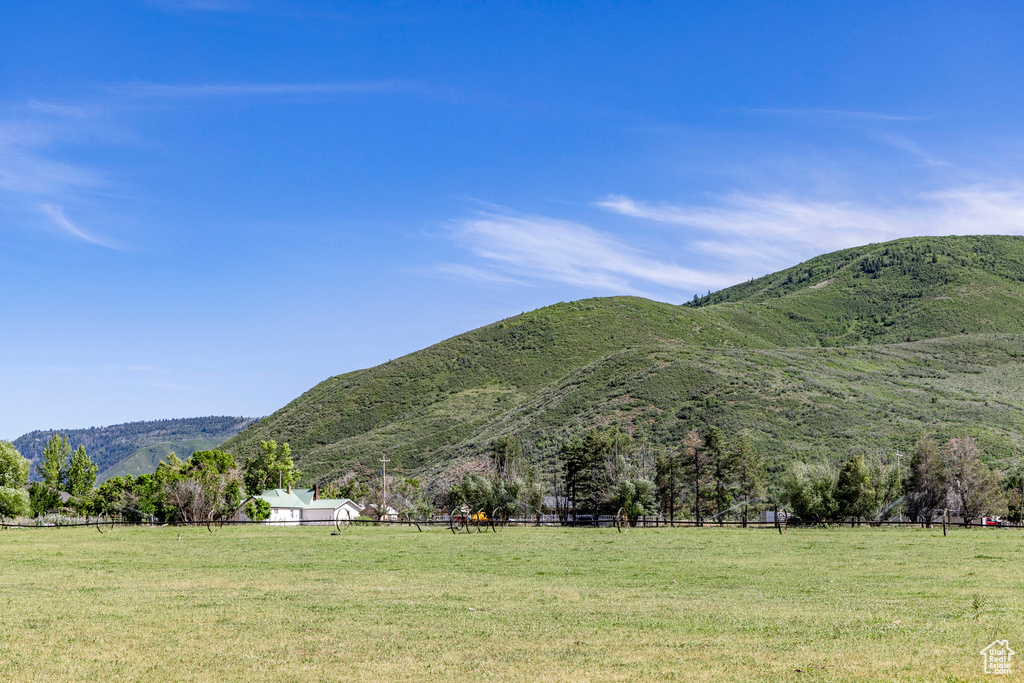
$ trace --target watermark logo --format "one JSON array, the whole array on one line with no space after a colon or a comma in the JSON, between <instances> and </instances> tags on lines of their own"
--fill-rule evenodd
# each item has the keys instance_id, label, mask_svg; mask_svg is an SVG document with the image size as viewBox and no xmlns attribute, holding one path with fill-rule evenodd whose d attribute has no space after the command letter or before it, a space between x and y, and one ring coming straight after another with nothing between
<instances>
[{"instance_id":1,"label":"watermark logo","mask_svg":"<svg viewBox=\"0 0 1024 683\"><path fill-rule=\"evenodd\" d=\"M997 674L1002 675L1012 673L1012 658L1016 653L1010 648L1007 640L997 640L990 644L979 653L984 656L984 674Z\"/></svg>"}]
</instances>

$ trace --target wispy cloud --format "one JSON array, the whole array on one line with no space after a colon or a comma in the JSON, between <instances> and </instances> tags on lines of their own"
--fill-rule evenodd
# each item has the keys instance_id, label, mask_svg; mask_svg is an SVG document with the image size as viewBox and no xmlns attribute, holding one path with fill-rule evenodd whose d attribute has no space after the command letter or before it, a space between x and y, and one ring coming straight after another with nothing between
<instances>
[{"instance_id":1,"label":"wispy cloud","mask_svg":"<svg viewBox=\"0 0 1024 683\"><path fill-rule=\"evenodd\" d=\"M727 274L697 270L681 266L670 260L660 259L611 235L578 223L539 216L518 216L494 213L481 213L475 217L456 223L454 237L476 256L487 261L504 278L555 281L612 293L646 295L652 286L660 290L688 292L708 286L725 286L734 280Z\"/></svg>"},{"instance_id":2,"label":"wispy cloud","mask_svg":"<svg viewBox=\"0 0 1024 683\"><path fill-rule=\"evenodd\" d=\"M905 152L917 158L922 164L930 166L953 166L950 162L945 161L936 157L919 144L904 136L889 132L874 131L868 135L878 141Z\"/></svg>"},{"instance_id":3,"label":"wispy cloud","mask_svg":"<svg viewBox=\"0 0 1024 683\"><path fill-rule=\"evenodd\" d=\"M251 3L240 0L147 0L147 4L166 11L179 12L186 11L209 12L246 12L252 9Z\"/></svg>"},{"instance_id":4,"label":"wispy cloud","mask_svg":"<svg viewBox=\"0 0 1024 683\"><path fill-rule=\"evenodd\" d=\"M1024 184L1008 183L1001 186L975 185L920 194L905 204L878 204L850 201L826 201L780 195L756 195L733 193L710 205L651 204L623 196L611 196L596 205L616 214L680 227L693 248L756 274L791 265L805 258L833 250L916 235L972 234L1024 234Z\"/></svg>"},{"instance_id":5,"label":"wispy cloud","mask_svg":"<svg viewBox=\"0 0 1024 683\"><path fill-rule=\"evenodd\" d=\"M50 205L43 205L39 208L55 225L67 233L77 238L96 245L114 249L121 248L113 243L100 239L87 233L78 226L71 222L64 214L63 210L58 207Z\"/></svg>"},{"instance_id":6,"label":"wispy cloud","mask_svg":"<svg viewBox=\"0 0 1024 683\"><path fill-rule=\"evenodd\" d=\"M789 266L822 253L910 236L965 234L1024 234L1024 183L1008 181L1001 184L967 185L919 194L902 203L824 200L776 194L757 195L735 192L703 205L654 204L615 194L595 204L604 211L642 221L630 234L639 235L646 248L609 230L599 230L585 224L544 216L522 216L499 208L456 222L453 237L484 264L470 265L444 264L435 268L437 272L487 284L533 284L539 282L559 282L602 292L650 296L683 300L695 292L716 289ZM676 229L666 237L664 225Z\"/></svg>"},{"instance_id":7,"label":"wispy cloud","mask_svg":"<svg viewBox=\"0 0 1024 683\"><path fill-rule=\"evenodd\" d=\"M90 169L55 159L50 151L55 145L67 139L70 135L61 123L50 120L0 120L0 191L21 195L47 196L86 191L102 186L106 182L102 175Z\"/></svg>"},{"instance_id":8,"label":"wispy cloud","mask_svg":"<svg viewBox=\"0 0 1024 683\"><path fill-rule=\"evenodd\" d=\"M128 192L97 165L81 162L81 148L121 146L140 142L131 137L132 122L141 107L185 106L190 103L249 98L280 98L329 97L368 94L414 94L442 98L455 96L420 80L392 80L289 83L256 83L168 84L141 82L113 84L99 89L98 96L88 102L52 102L33 100L20 104L0 103L0 214L16 215L19 224L45 230L52 225L82 241L115 249L121 248L117 243L99 236L87 227L97 213L112 214L109 195ZM0 227L14 224L14 219L0 220Z\"/></svg>"},{"instance_id":9,"label":"wispy cloud","mask_svg":"<svg viewBox=\"0 0 1024 683\"><path fill-rule=\"evenodd\" d=\"M67 374L94 373L134 374L139 373L159 373L163 374L170 373L170 369L149 365L129 365L106 364L102 365L66 366L54 365L20 366L0 366L0 371L9 372L22 372L35 373L42 372Z\"/></svg>"},{"instance_id":10,"label":"wispy cloud","mask_svg":"<svg viewBox=\"0 0 1024 683\"><path fill-rule=\"evenodd\" d=\"M69 149L82 145L105 144L109 136L104 118L105 112L101 107L48 104L36 100L20 106L0 106L0 213L3 217L0 224L46 230L56 227L64 234L85 242L109 248L121 248L113 242L100 238L69 217L69 213L83 216L93 212L83 210L87 206L95 206L98 197L115 189L110 179L99 169L64 159Z\"/></svg>"},{"instance_id":11,"label":"wispy cloud","mask_svg":"<svg viewBox=\"0 0 1024 683\"><path fill-rule=\"evenodd\" d=\"M360 94L416 94L431 95L441 93L438 88L422 81L394 79L390 80L316 82L300 83L262 83L258 82L191 84L167 84L143 82L122 83L106 86L108 91L125 97L144 99L191 99L257 97L291 97L321 95Z\"/></svg>"},{"instance_id":12,"label":"wispy cloud","mask_svg":"<svg viewBox=\"0 0 1024 683\"><path fill-rule=\"evenodd\" d=\"M462 264L444 263L434 267L433 271L453 279L476 283L496 285L528 285L523 280L512 277L490 270Z\"/></svg>"},{"instance_id":13,"label":"wispy cloud","mask_svg":"<svg viewBox=\"0 0 1024 683\"><path fill-rule=\"evenodd\" d=\"M877 112L853 110L828 109L772 108L754 108L745 110L753 113L805 118L811 117L821 119L842 120L840 119L883 122L912 122L924 120L925 117Z\"/></svg>"},{"instance_id":14,"label":"wispy cloud","mask_svg":"<svg viewBox=\"0 0 1024 683\"><path fill-rule=\"evenodd\" d=\"M305 2L301 0L144 0L146 4L158 10L172 14L228 14L255 15L280 19L288 19L343 22L353 24L407 23L421 21L409 7L391 6L384 3L371 4L364 9L347 3Z\"/></svg>"}]
</instances>

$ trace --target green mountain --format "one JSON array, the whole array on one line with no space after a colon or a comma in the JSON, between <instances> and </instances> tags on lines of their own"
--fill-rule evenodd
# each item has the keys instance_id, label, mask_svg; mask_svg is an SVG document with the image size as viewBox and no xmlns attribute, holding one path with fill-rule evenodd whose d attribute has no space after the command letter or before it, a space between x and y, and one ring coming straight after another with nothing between
<instances>
[{"instance_id":1,"label":"green mountain","mask_svg":"<svg viewBox=\"0 0 1024 683\"><path fill-rule=\"evenodd\" d=\"M450 474L479 455L497 435L516 435L536 464L550 470L560 440L596 425L621 425L655 446L674 447L688 428L714 423L732 434L748 433L778 470L790 459L881 449L909 449L919 437L969 433L981 439L991 460L1013 459L1021 446L1024 399L1024 237L915 237L827 254L788 269L677 306L631 297L612 297L561 303L488 325L379 366L332 377L228 441L223 447L246 458L263 438L289 442L308 481L325 480L351 470L373 472L382 451L387 451L396 471L432 476Z\"/></svg>"},{"instance_id":2,"label":"green mountain","mask_svg":"<svg viewBox=\"0 0 1024 683\"><path fill-rule=\"evenodd\" d=\"M160 460L172 451L184 459L194 451L213 448L253 423L255 418L214 416L208 417L136 422L83 429L33 431L22 436L13 442L18 451L33 463L32 471L35 475L34 464L41 458L45 444L56 434L67 437L74 448L84 445L88 454L99 468L98 481L103 481L114 476L126 474L136 475L154 472Z\"/></svg>"}]
</instances>

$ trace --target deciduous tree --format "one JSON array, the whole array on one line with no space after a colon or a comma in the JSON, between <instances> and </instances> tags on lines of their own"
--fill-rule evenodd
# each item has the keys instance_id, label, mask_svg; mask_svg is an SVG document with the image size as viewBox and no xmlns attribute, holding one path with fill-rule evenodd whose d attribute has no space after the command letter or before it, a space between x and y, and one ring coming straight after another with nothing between
<instances>
[{"instance_id":1,"label":"deciduous tree","mask_svg":"<svg viewBox=\"0 0 1024 683\"><path fill-rule=\"evenodd\" d=\"M295 468L289 445L285 442L279 446L275 440L260 441L260 452L245 463L244 470L244 479L249 495L259 495L269 486L289 486L299 480L301 473Z\"/></svg>"},{"instance_id":2,"label":"deciduous tree","mask_svg":"<svg viewBox=\"0 0 1024 683\"><path fill-rule=\"evenodd\" d=\"M329 482L321 487L321 496L324 498L344 498L349 499L356 503L361 505L365 503L370 493L370 487L367 483L360 482L355 472L350 472L345 475L333 481Z\"/></svg>"},{"instance_id":3,"label":"deciduous tree","mask_svg":"<svg viewBox=\"0 0 1024 683\"><path fill-rule=\"evenodd\" d=\"M880 519L885 515L889 514L903 495L903 489L901 483L901 476L898 468L899 464L895 459L888 458L881 452L875 452L866 459L866 466L868 470L871 489L871 498L869 515L875 519Z\"/></svg>"},{"instance_id":4,"label":"deciduous tree","mask_svg":"<svg viewBox=\"0 0 1024 683\"><path fill-rule=\"evenodd\" d=\"M233 455L216 449L207 451L196 451L183 463L175 457L170 463L163 480L163 490L168 510L175 519L187 522L203 522L218 516L229 516L237 510L241 503L241 473L235 466Z\"/></svg>"},{"instance_id":5,"label":"deciduous tree","mask_svg":"<svg viewBox=\"0 0 1024 683\"><path fill-rule=\"evenodd\" d=\"M12 444L6 441L0 441L0 487L17 488L23 488L28 480L30 468L30 462L20 454Z\"/></svg>"},{"instance_id":6,"label":"deciduous tree","mask_svg":"<svg viewBox=\"0 0 1024 683\"><path fill-rule=\"evenodd\" d=\"M946 506L946 482L938 447L932 440L923 437L915 446L910 462L910 470L905 487L906 492L905 499L907 513L913 521L921 517L929 528L933 520Z\"/></svg>"},{"instance_id":7,"label":"deciduous tree","mask_svg":"<svg viewBox=\"0 0 1024 683\"><path fill-rule=\"evenodd\" d=\"M272 508L270 503L262 499L256 498L248 501L245 507L245 512L251 521L264 521L270 518Z\"/></svg>"},{"instance_id":8,"label":"deciduous tree","mask_svg":"<svg viewBox=\"0 0 1024 683\"><path fill-rule=\"evenodd\" d=\"M30 509L29 493L20 487L12 487L0 485L0 517L20 517L28 514Z\"/></svg>"},{"instance_id":9,"label":"deciduous tree","mask_svg":"<svg viewBox=\"0 0 1024 683\"><path fill-rule=\"evenodd\" d=\"M843 517L852 517L857 519L867 516L872 509L873 491L870 474L861 455L855 455L848 460L840 472L836 481L834 497L836 501L838 516Z\"/></svg>"},{"instance_id":10,"label":"deciduous tree","mask_svg":"<svg viewBox=\"0 0 1024 683\"><path fill-rule=\"evenodd\" d=\"M44 447L42 458L37 464L37 473L44 484L56 490L60 490L63 484L71 452L71 446L67 438L62 438L59 434L54 434Z\"/></svg>"},{"instance_id":11,"label":"deciduous tree","mask_svg":"<svg viewBox=\"0 0 1024 683\"><path fill-rule=\"evenodd\" d=\"M984 514L995 514L1005 506L997 477L981 460L979 450L973 438L966 436L950 439L945 446L945 467L950 495L963 516L965 524Z\"/></svg>"},{"instance_id":12,"label":"deciduous tree","mask_svg":"<svg viewBox=\"0 0 1024 683\"><path fill-rule=\"evenodd\" d=\"M834 496L837 478L837 473L834 466L827 462L796 463L791 466L782 480L781 501L789 505L796 516L803 521L820 523L835 520L838 516L838 506Z\"/></svg>"},{"instance_id":13,"label":"deciduous tree","mask_svg":"<svg viewBox=\"0 0 1024 683\"><path fill-rule=\"evenodd\" d=\"M88 495L94 490L98 466L93 463L87 454L84 445L80 445L71 458L66 475L66 490L73 496L79 497Z\"/></svg>"}]
</instances>

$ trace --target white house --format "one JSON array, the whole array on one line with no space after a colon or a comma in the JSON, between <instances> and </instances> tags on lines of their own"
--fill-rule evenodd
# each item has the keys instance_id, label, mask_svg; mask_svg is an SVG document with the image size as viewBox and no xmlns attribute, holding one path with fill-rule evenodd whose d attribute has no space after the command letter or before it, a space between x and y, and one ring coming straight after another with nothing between
<instances>
[{"instance_id":1,"label":"white house","mask_svg":"<svg viewBox=\"0 0 1024 683\"><path fill-rule=\"evenodd\" d=\"M354 520L360 513L360 507L349 499L323 499L319 497L319 486L310 489L293 488L265 490L261 495L251 497L245 501L234 517L239 521L249 521L249 517L245 514L245 504L251 500L260 499L269 503L271 507L270 517L264 523L280 525L330 525L339 520Z\"/></svg>"},{"instance_id":2,"label":"white house","mask_svg":"<svg viewBox=\"0 0 1024 683\"><path fill-rule=\"evenodd\" d=\"M399 517L399 514L397 510L390 506L385 506L384 514L379 517L383 521L397 521ZM362 514L374 518L378 518L378 506L375 504L370 504L362 509Z\"/></svg>"}]
</instances>

